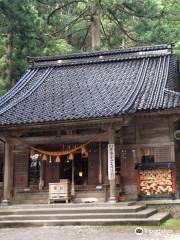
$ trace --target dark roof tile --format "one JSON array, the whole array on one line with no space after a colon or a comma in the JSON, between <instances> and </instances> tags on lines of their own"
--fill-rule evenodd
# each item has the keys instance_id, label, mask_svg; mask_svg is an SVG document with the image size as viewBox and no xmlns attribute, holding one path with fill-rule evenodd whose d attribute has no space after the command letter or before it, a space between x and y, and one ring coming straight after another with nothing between
<instances>
[{"instance_id":1,"label":"dark roof tile","mask_svg":"<svg viewBox=\"0 0 180 240\"><path fill-rule=\"evenodd\" d=\"M135 50L115 51L103 53L94 53L78 55L69 55L65 57L71 61L64 64L51 63L57 58L41 58L31 59L34 63L34 68L30 68L18 83L6 94L0 100L0 125L4 125L31 124L67 120L88 119L106 117L113 117L140 111L151 111L161 109L175 108L180 106L180 93L175 92L175 80L177 73L177 64L174 56L171 52L168 44L160 47L145 48L144 53L142 47ZM101 54L107 58L104 60L96 58ZM76 57L76 62L73 61Z\"/></svg>"}]
</instances>

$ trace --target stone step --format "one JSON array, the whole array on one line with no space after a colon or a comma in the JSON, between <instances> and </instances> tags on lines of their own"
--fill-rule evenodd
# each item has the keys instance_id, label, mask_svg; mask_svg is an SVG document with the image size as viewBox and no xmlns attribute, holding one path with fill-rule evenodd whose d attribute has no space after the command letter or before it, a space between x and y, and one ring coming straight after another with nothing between
<instances>
[{"instance_id":1,"label":"stone step","mask_svg":"<svg viewBox=\"0 0 180 240\"><path fill-rule=\"evenodd\" d=\"M170 215L166 213L157 213L147 218L139 218L141 219L133 218L126 219L122 218L116 218L118 219L110 218L102 219L98 218L94 219L74 219L48 220L14 220L0 221L0 228L7 227L20 227L41 226L55 226L76 225L125 225L129 224L136 225L159 225L170 217Z\"/></svg>"},{"instance_id":2,"label":"stone step","mask_svg":"<svg viewBox=\"0 0 180 240\"><path fill-rule=\"evenodd\" d=\"M72 213L128 213L137 212L145 209L146 207L146 205L131 205L133 206L114 205L108 206L110 205L102 206L94 205L93 207L91 206L79 206L75 204L74 203L74 207L69 207L68 205L65 207L55 208L50 207L46 208L1 208L0 211L0 215L7 215L18 214L22 215L35 214L60 214L65 213L63 214Z\"/></svg>"},{"instance_id":3,"label":"stone step","mask_svg":"<svg viewBox=\"0 0 180 240\"><path fill-rule=\"evenodd\" d=\"M63 214L64 213L60 214L36 214L26 215L22 214L8 215L1 215L0 218L0 223L1 221L14 220L53 220L72 219L97 219L95 218L102 219L106 219L112 218L116 219L117 218L122 218L126 219L131 218L146 218L151 216L157 212L157 210L155 209L146 209L139 212L131 213L77 213L69 214L71 213Z\"/></svg>"},{"instance_id":4,"label":"stone step","mask_svg":"<svg viewBox=\"0 0 180 240\"><path fill-rule=\"evenodd\" d=\"M31 204L20 204L10 205L6 207L0 207L0 211L4 209L4 210L9 209L37 209L42 208L40 209L47 208L60 208L58 209L65 208L73 208L82 207L84 208L89 207L93 208L93 207L97 208L95 207L116 207L133 206L137 206L136 203L135 201L127 201L129 202L124 202L110 203L106 202L100 203L65 203L61 203L43 204L35 204L37 205ZM139 204L138 206L141 205L143 204ZM143 205L145 205L144 203Z\"/></svg>"},{"instance_id":5,"label":"stone step","mask_svg":"<svg viewBox=\"0 0 180 240\"><path fill-rule=\"evenodd\" d=\"M162 224L164 222L170 218L171 218L171 214L166 212L157 212L157 213L153 215L146 219L149 220L152 222L153 225L153 221L156 225L158 222L158 225ZM148 220L147 223L148 225Z\"/></svg>"}]
</instances>

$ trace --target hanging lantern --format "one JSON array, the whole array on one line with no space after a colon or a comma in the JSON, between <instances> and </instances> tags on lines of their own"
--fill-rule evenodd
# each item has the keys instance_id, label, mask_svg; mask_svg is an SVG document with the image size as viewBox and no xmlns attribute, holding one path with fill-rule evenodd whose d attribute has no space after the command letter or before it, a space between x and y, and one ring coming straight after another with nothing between
<instances>
[{"instance_id":1,"label":"hanging lantern","mask_svg":"<svg viewBox=\"0 0 180 240\"><path fill-rule=\"evenodd\" d=\"M47 155L43 154L42 159L43 161L47 161L48 160Z\"/></svg>"},{"instance_id":2,"label":"hanging lantern","mask_svg":"<svg viewBox=\"0 0 180 240\"><path fill-rule=\"evenodd\" d=\"M60 156L56 156L55 162L57 163L61 161L61 160Z\"/></svg>"},{"instance_id":3,"label":"hanging lantern","mask_svg":"<svg viewBox=\"0 0 180 240\"><path fill-rule=\"evenodd\" d=\"M82 177L83 176L83 172L81 171L79 171L79 177Z\"/></svg>"},{"instance_id":4,"label":"hanging lantern","mask_svg":"<svg viewBox=\"0 0 180 240\"><path fill-rule=\"evenodd\" d=\"M83 158L87 158L88 156L88 152L86 148L84 147L86 146L82 146L81 151L82 156Z\"/></svg>"},{"instance_id":5,"label":"hanging lantern","mask_svg":"<svg viewBox=\"0 0 180 240\"><path fill-rule=\"evenodd\" d=\"M74 160L74 154L72 153L70 153L68 157L69 160Z\"/></svg>"}]
</instances>

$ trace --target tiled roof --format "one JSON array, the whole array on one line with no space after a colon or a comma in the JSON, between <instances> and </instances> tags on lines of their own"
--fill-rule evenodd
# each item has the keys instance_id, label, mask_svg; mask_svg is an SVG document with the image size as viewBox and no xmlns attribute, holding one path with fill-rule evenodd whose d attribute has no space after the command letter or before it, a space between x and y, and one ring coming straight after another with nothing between
<instances>
[{"instance_id":1,"label":"tiled roof","mask_svg":"<svg viewBox=\"0 0 180 240\"><path fill-rule=\"evenodd\" d=\"M44 58L29 58L30 67L25 74L12 89L3 96L0 100L0 125L6 125L31 124L60 121L114 117L139 111L150 111L175 108L180 106L180 93L176 93L177 63L176 57L172 53L171 45L162 45L158 46L137 48L104 52L86 53Z\"/></svg>"}]
</instances>

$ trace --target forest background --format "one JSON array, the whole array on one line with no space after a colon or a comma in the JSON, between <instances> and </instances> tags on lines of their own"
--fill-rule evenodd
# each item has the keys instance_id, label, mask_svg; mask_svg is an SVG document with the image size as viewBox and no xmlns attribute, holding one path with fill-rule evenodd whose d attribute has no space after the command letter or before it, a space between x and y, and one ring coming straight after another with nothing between
<instances>
[{"instance_id":1,"label":"forest background","mask_svg":"<svg viewBox=\"0 0 180 240\"><path fill-rule=\"evenodd\" d=\"M130 47L148 45L168 43L174 43L174 52L180 56L180 0L0 0L0 94L2 94L14 85L18 80L27 67L26 56L34 56L57 55L77 52L99 50L121 49Z\"/></svg>"}]
</instances>

